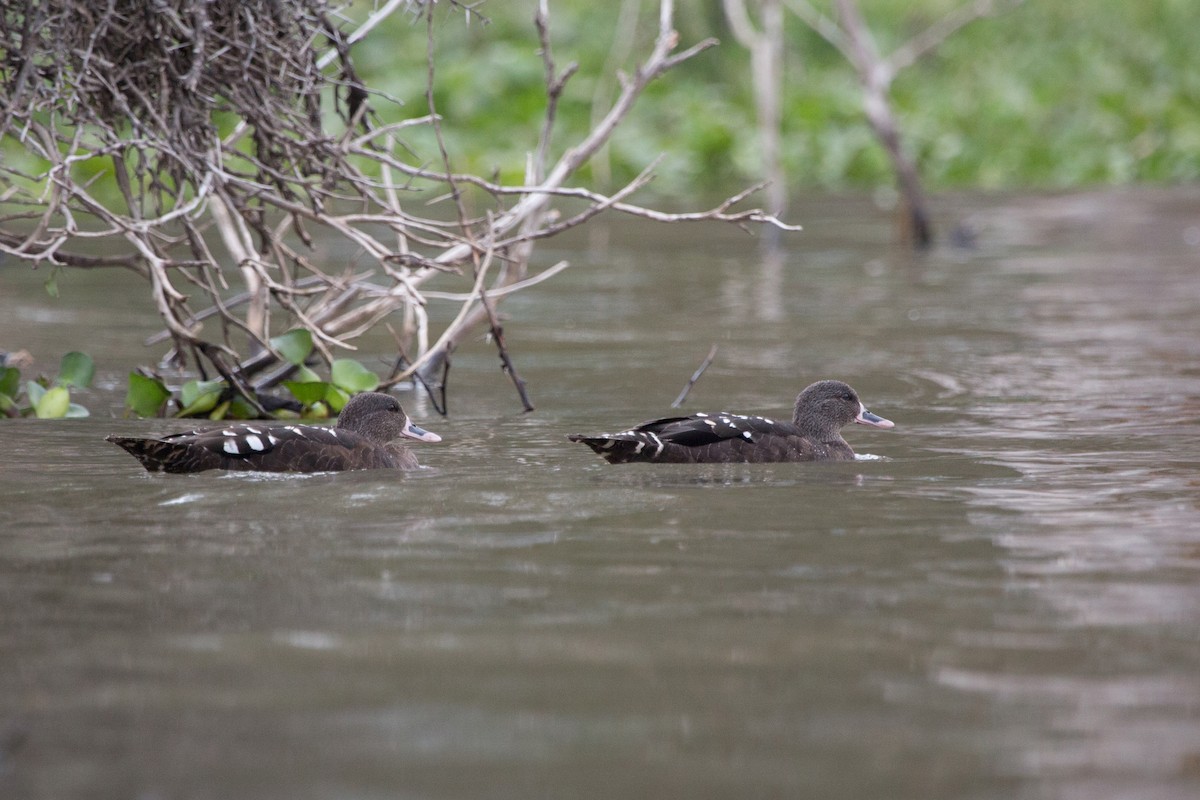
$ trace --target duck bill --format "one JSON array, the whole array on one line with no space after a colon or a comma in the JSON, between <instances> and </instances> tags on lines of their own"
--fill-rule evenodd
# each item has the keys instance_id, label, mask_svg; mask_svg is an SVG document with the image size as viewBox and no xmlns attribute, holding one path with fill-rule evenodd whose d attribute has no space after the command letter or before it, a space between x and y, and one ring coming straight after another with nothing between
<instances>
[{"instance_id":1,"label":"duck bill","mask_svg":"<svg viewBox=\"0 0 1200 800\"><path fill-rule=\"evenodd\" d=\"M415 425L410 420L402 431L402 435L420 441L433 443L442 441L442 437L435 433L429 432Z\"/></svg>"},{"instance_id":2,"label":"duck bill","mask_svg":"<svg viewBox=\"0 0 1200 800\"><path fill-rule=\"evenodd\" d=\"M894 427L894 423L891 421L874 414L868 411L865 406L860 403L860 412L854 421L859 424L867 425L885 429L890 429Z\"/></svg>"}]
</instances>

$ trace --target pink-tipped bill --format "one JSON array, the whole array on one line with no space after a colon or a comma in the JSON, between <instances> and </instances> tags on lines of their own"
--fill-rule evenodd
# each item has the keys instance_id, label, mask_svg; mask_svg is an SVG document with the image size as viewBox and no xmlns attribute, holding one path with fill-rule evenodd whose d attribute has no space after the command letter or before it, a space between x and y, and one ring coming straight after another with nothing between
<instances>
[{"instance_id":1,"label":"pink-tipped bill","mask_svg":"<svg viewBox=\"0 0 1200 800\"><path fill-rule=\"evenodd\" d=\"M864 405L860 403L860 412L854 421L859 424L863 424L885 429L890 429L894 427L894 423L891 421L869 412Z\"/></svg>"},{"instance_id":2,"label":"pink-tipped bill","mask_svg":"<svg viewBox=\"0 0 1200 800\"><path fill-rule=\"evenodd\" d=\"M420 441L432 443L439 442L442 440L441 436L435 433L429 432L415 425L409 420L406 426L401 433L405 436Z\"/></svg>"}]
</instances>

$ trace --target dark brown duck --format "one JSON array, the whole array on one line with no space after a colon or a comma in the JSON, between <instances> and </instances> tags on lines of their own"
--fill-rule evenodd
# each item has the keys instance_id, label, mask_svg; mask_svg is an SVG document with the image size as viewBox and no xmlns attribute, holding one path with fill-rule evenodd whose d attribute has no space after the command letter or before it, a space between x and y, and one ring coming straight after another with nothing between
<instances>
[{"instance_id":1,"label":"dark brown duck","mask_svg":"<svg viewBox=\"0 0 1200 800\"><path fill-rule=\"evenodd\" d=\"M401 443L403 438L436 443L441 437L415 426L395 398L383 393L372 392L355 395L342 410L335 427L298 424L282 425L239 423L154 438L135 438L110 435L105 439L120 446L140 461L147 470L174 473L200 472L213 469L279 472L312 472L375 469L413 469L418 467L417 457Z\"/></svg>"},{"instance_id":2,"label":"dark brown duck","mask_svg":"<svg viewBox=\"0 0 1200 800\"><path fill-rule=\"evenodd\" d=\"M611 463L645 462L676 463L750 463L855 460L854 451L841 435L841 428L852 422L887 429L894 427L894 423L869 412L851 387L841 381L823 380L809 386L797 397L792 422L779 422L763 417L717 412L652 420L620 433L568 436L568 440L585 444Z\"/></svg>"}]
</instances>

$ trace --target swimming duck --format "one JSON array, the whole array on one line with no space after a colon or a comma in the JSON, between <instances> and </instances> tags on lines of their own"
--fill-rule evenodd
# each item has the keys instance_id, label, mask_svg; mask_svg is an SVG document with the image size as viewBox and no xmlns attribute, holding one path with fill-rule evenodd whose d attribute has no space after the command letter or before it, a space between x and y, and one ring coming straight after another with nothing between
<instances>
[{"instance_id":1,"label":"swimming duck","mask_svg":"<svg viewBox=\"0 0 1200 800\"><path fill-rule=\"evenodd\" d=\"M303 424L269 425L245 422L169 435L159 438L136 438L111 435L106 438L138 459L147 470L174 473L198 472L213 469L280 472L313 472L387 468L412 469L419 467L416 456L399 441L404 438L436 443L442 438L413 424L396 399L386 393L370 392L356 395L347 402L334 427Z\"/></svg>"},{"instance_id":2,"label":"swimming duck","mask_svg":"<svg viewBox=\"0 0 1200 800\"><path fill-rule=\"evenodd\" d=\"M735 463L825 461L847 461L855 459L854 451L841 435L840 429L851 422L887 429L894 428L894 423L868 411L854 390L843 381L823 380L809 385L796 398L792 422L782 422L763 417L720 412L656 419L618 433L568 436L570 441L583 443L611 463L648 462L685 463Z\"/></svg>"}]
</instances>

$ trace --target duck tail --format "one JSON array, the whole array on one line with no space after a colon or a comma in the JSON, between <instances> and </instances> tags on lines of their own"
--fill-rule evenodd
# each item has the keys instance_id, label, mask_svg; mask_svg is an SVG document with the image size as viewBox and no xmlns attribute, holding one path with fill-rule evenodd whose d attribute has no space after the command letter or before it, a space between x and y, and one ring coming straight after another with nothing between
<instances>
[{"instance_id":1,"label":"duck tail","mask_svg":"<svg viewBox=\"0 0 1200 800\"><path fill-rule=\"evenodd\" d=\"M210 468L216 465L201 464L206 454L215 459L219 457L186 445L149 439L108 435L105 440L115 444L137 459L147 471L173 473L190 472Z\"/></svg>"},{"instance_id":2,"label":"duck tail","mask_svg":"<svg viewBox=\"0 0 1200 800\"><path fill-rule=\"evenodd\" d=\"M643 431L630 431L621 433L588 435L574 434L567 436L569 441L583 443L610 463L615 464L639 461L655 461L664 448L664 443L656 434Z\"/></svg>"}]
</instances>

